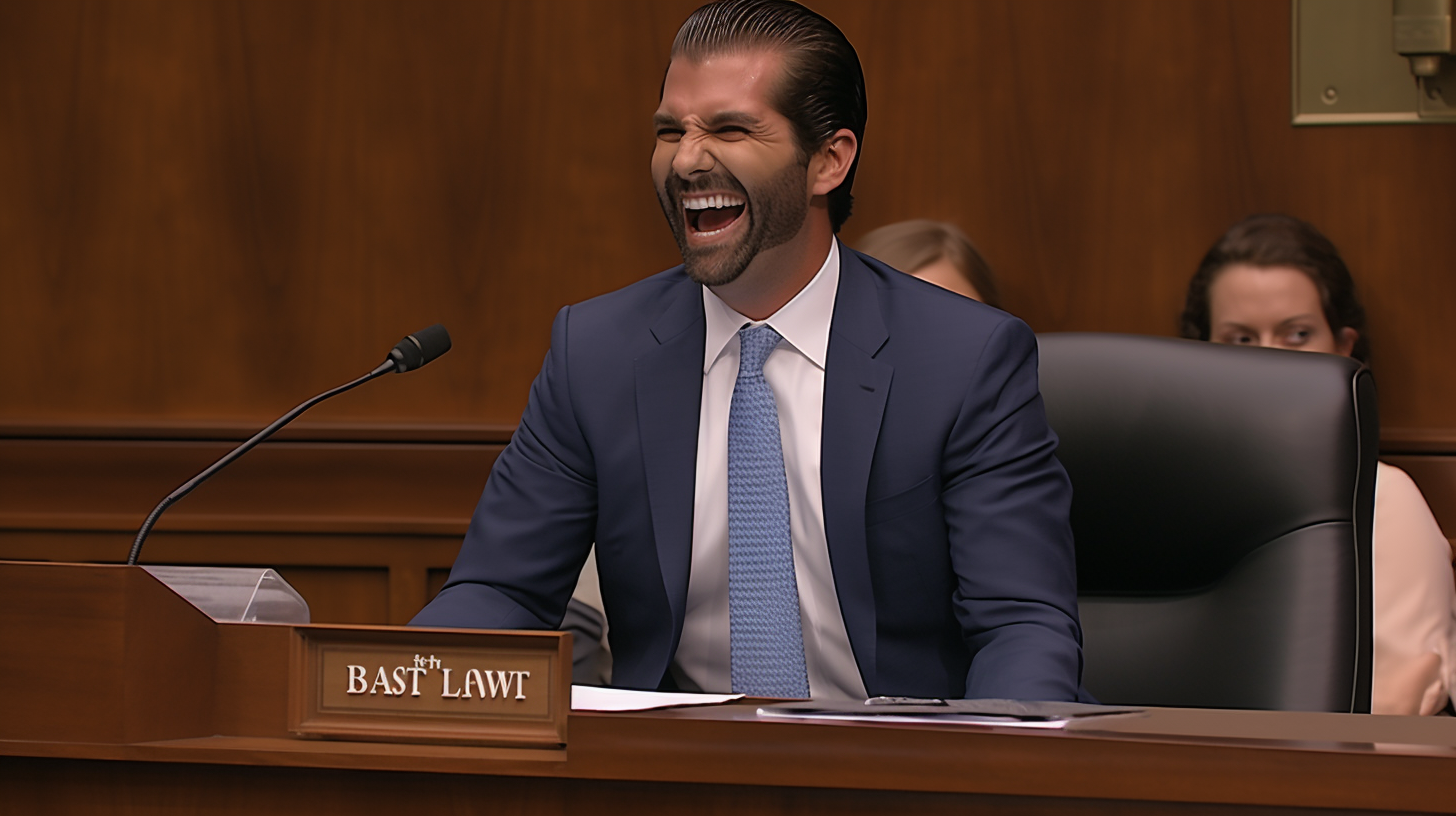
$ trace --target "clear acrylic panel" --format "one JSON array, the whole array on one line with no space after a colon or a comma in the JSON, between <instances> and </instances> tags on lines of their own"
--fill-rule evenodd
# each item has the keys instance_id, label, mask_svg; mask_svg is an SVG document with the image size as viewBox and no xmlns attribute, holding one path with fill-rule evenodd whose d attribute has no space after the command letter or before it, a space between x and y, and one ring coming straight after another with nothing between
<instances>
[{"instance_id":1,"label":"clear acrylic panel","mask_svg":"<svg viewBox=\"0 0 1456 816\"><path fill-rule=\"evenodd\" d=\"M271 568L160 566L143 566L148 572L216 621L305 624L310 622L309 608L301 595Z\"/></svg>"}]
</instances>

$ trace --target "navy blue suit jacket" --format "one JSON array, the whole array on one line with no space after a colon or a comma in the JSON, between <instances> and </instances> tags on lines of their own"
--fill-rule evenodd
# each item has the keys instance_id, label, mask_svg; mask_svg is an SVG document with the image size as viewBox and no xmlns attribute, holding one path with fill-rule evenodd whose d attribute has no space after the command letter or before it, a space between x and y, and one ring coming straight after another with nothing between
<instances>
[{"instance_id":1,"label":"navy blue suit jacket","mask_svg":"<svg viewBox=\"0 0 1456 816\"><path fill-rule=\"evenodd\" d=\"M1035 337L1021 321L844 249L828 347L823 404L821 481L827 540L840 606L856 661L869 694L1076 700L1082 663L1069 518L1071 491L1038 395ZM553 628L559 623L588 550L595 541L603 601L610 623L614 686L651 689L663 686L681 634L688 586L705 327L701 288L677 267L602 297L562 309L553 325L551 346L516 434L496 462L446 587L412 622L417 625L492 628Z\"/></svg>"}]
</instances>

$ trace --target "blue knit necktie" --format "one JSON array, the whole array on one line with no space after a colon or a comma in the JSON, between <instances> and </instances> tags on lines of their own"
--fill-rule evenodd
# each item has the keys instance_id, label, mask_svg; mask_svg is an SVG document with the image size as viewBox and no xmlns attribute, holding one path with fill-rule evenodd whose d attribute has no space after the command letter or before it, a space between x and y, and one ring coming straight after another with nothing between
<instances>
[{"instance_id":1,"label":"blue knit necktie","mask_svg":"<svg viewBox=\"0 0 1456 816\"><path fill-rule=\"evenodd\" d=\"M805 698L809 695L791 538L789 502L775 396L763 375L763 365L781 338L770 326L741 328L739 370L731 404L728 427L728 491L729 595L732 691L749 695Z\"/></svg>"}]
</instances>

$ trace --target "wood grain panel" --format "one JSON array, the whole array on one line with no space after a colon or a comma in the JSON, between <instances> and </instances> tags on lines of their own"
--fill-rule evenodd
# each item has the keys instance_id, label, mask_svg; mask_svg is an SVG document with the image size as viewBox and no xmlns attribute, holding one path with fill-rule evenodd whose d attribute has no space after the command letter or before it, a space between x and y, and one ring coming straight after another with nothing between
<instances>
[{"instance_id":1,"label":"wood grain panel","mask_svg":"<svg viewBox=\"0 0 1456 816\"><path fill-rule=\"evenodd\" d=\"M821 4L858 45L866 67L872 113L858 183L858 212L845 228L850 240L872 227L910 217L941 218L963 225L1003 278L1006 305L1040 331L1106 331L1172 335L1187 282L1204 251L1233 221L1256 211L1286 211L1313 221L1343 249L1367 303L1385 427L1432 430L1456 427L1456 382L1449 365L1456 352L1456 277L1448 260L1456 214L1456 129L1449 125L1295 128L1289 124L1289 4L1264 0L1182 3L1141 0L1122 2L924 2L910 7L848 0Z\"/></svg>"},{"instance_id":2,"label":"wood grain panel","mask_svg":"<svg viewBox=\"0 0 1456 816\"><path fill-rule=\"evenodd\" d=\"M0 777L8 807L37 812L189 812L288 811L308 803L310 811L395 812L407 805L423 812L464 812L470 800L503 812L531 812L543 790L554 811L761 813L930 812L1117 812L1208 812L1215 807L1250 812L1456 812L1456 741L1442 718L1151 708L1137 716L1092 718L1056 730L918 723L794 722L764 718L755 699L679 710L571 713L566 748L536 749L293 738L287 714L296 698L289 670L301 632L287 625L212 624L141 570L116 566L0 564L0 642L0 683L21 706L0 719ZM333 634L363 643L407 643L423 636L406 630L359 628ZM481 639L481 634L441 632L430 643ZM254 794L266 790L273 807Z\"/></svg>"},{"instance_id":3,"label":"wood grain panel","mask_svg":"<svg viewBox=\"0 0 1456 816\"><path fill-rule=\"evenodd\" d=\"M448 578L448 570L429 570L427 576L427 595L432 599L443 588L444 584Z\"/></svg>"},{"instance_id":4,"label":"wood grain panel","mask_svg":"<svg viewBox=\"0 0 1456 816\"><path fill-rule=\"evenodd\" d=\"M21 565L0 562L0 585L5 586L0 605L0 652L8 656L0 690L6 702L5 739L53 739L123 743L205 736L217 732L211 727L213 667L216 653L212 622L144 572L69 565ZM64 710L52 705L64 699Z\"/></svg>"},{"instance_id":5,"label":"wood grain panel","mask_svg":"<svg viewBox=\"0 0 1456 816\"><path fill-rule=\"evenodd\" d=\"M0 7L0 120L16 124L0 129L0 267L7 270L7 297L0 299L0 344L32 353L6 355L4 417L145 417L261 419L372 367L401 335L440 320L453 330L458 352L408 379L381 382L320 409L320 416L515 422L542 356L551 316L563 304L603 292L672 262L674 251L646 180L648 124L677 11L664 16L647 3L411 2L180 0L43 0Z\"/></svg>"},{"instance_id":6,"label":"wood grain panel","mask_svg":"<svg viewBox=\"0 0 1456 816\"><path fill-rule=\"evenodd\" d=\"M270 442L258 447L175 504L158 522L157 531L233 531L248 532L313 531L369 533L408 532L461 536L500 446L349 442L342 443ZM0 439L0 529L57 529L135 532L151 508L167 494L229 450L232 443L159 440Z\"/></svg>"},{"instance_id":7,"label":"wood grain panel","mask_svg":"<svg viewBox=\"0 0 1456 816\"><path fill-rule=\"evenodd\" d=\"M157 534L149 542L143 553L142 563L194 566L272 567L305 597L314 623L406 624L442 587L460 547L460 536L352 535L309 533L255 535L232 533ZM0 559L81 563L119 563L124 560L132 536L128 534L58 531L14 531L0 529Z\"/></svg>"},{"instance_id":8,"label":"wood grain panel","mask_svg":"<svg viewBox=\"0 0 1456 816\"><path fill-rule=\"evenodd\" d=\"M696 0L439 0L297 0L11 0L0 7L0 221L0 348L0 419L16 421L265 421L302 398L367 370L400 335L439 320L455 332L456 351L429 369L356 391L318 410L319 421L514 424L546 345L551 315L562 305L618 287L676 261L648 181L649 126L671 35ZM1289 124L1290 6L1277 0L1105 1L815 0L855 41L867 68L871 114L848 239L902 217L929 216L962 223L1004 277L1008 305L1037 329L1171 333L1186 279L1203 251L1231 221L1256 210L1287 210L1315 221L1345 250L1366 294L1387 428L1452 430L1456 388L1447 363L1456 353L1456 278L1447 262L1456 210L1456 129L1448 125L1296 128Z\"/></svg>"},{"instance_id":9,"label":"wood grain panel","mask_svg":"<svg viewBox=\"0 0 1456 816\"><path fill-rule=\"evenodd\" d=\"M9 758L0 769L0 777L16 810L37 816L89 812L104 795L110 799L108 813L121 816L183 812L246 816L260 812L306 816L340 810L341 803L358 816L407 812L476 813L486 801L491 812L538 816L580 813L607 814L675 813L688 809L699 816L834 814L840 816L905 813L945 816L972 813L1006 816L1076 816L1177 814L1199 816L1236 812L1241 816L1328 816L1334 813L1357 816L1377 811L1271 807L1242 805L1236 808L1205 804L907 792L822 790L817 788L686 784L327 770L255 766L193 765L184 772L169 764Z\"/></svg>"},{"instance_id":10,"label":"wood grain panel","mask_svg":"<svg viewBox=\"0 0 1456 816\"><path fill-rule=\"evenodd\" d=\"M314 566L277 567L279 574L309 602L311 621L321 623L358 624L405 623L424 603L400 616L404 620L396 620L391 604L390 589L390 573L389 569L337 568ZM421 585L420 596L425 591Z\"/></svg>"},{"instance_id":11,"label":"wood grain panel","mask_svg":"<svg viewBox=\"0 0 1456 816\"><path fill-rule=\"evenodd\" d=\"M142 563L274 567L307 598L314 622L405 624L440 588L457 553L482 483L500 445L352 442L268 442L178 503L159 523L142 554ZM223 441L72 439L0 439L0 559L113 563L124 560L137 527L156 500L231 445Z\"/></svg>"},{"instance_id":12,"label":"wood grain panel","mask_svg":"<svg viewBox=\"0 0 1456 816\"><path fill-rule=\"evenodd\" d=\"M153 503L236 441L303 399L367 371L401 335L439 320L452 329L456 349L428 369L376 382L329 403L168 512L147 552L157 558L238 559L315 569L325 615L395 621L438 589L495 454L518 419L559 307L627 284L677 261L648 179L649 125L674 30L698 0L440 0L424 4L403 0L11 0L0 4L0 530L1 555L116 560ZM1314 221L1346 252L1368 305L1387 447L1396 453L1455 455L1456 276L1448 259L1456 216L1456 127L1403 125L1295 129L1289 122L1290 6L1279 0L979 0L812 0L855 42L867 70L870 117L847 240L904 217L933 217L961 223L1000 272L1008 307L1038 330L1172 334L1187 279L1206 247L1233 221L1253 211L1284 210ZM1430 462L1411 468L1449 535L1456 526L1456 483Z\"/></svg>"}]
</instances>

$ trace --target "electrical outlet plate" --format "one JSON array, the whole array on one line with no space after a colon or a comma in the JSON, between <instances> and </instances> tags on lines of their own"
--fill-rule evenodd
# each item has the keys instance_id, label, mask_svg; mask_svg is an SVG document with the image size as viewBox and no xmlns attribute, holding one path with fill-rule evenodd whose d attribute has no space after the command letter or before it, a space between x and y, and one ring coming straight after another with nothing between
<instances>
[{"instance_id":1,"label":"electrical outlet plate","mask_svg":"<svg viewBox=\"0 0 1456 816\"><path fill-rule=\"evenodd\" d=\"M1295 125L1456 122L1456 56L1445 58L1440 75L1419 81L1411 73L1408 60L1393 50L1393 0L1292 0L1292 120Z\"/></svg>"}]
</instances>

